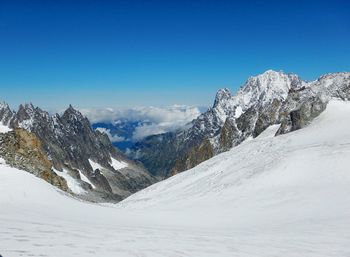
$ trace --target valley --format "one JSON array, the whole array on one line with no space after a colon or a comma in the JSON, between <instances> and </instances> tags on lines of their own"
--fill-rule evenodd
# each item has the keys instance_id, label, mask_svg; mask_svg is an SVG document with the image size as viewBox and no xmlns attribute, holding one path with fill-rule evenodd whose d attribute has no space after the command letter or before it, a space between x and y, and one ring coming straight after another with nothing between
<instances>
[{"instance_id":1,"label":"valley","mask_svg":"<svg viewBox=\"0 0 350 257\"><path fill-rule=\"evenodd\" d=\"M9 167L2 161L0 165L0 223L1 233L0 248L2 256L61 256L63 251L66 256L116 256L168 256L309 256L322 257L350 255L348 244L350 237L350 213L348 207L349 202L350 178L348 172L350 148L349 125L350 106L348 102L331 101L326 110L306 128L274 138L278 126L270 127L255 139L249 139L228 152L222 153L190 170L153 185L117 204L96 204L79 200L28 173Z\"/></svg>"}]
</instances>

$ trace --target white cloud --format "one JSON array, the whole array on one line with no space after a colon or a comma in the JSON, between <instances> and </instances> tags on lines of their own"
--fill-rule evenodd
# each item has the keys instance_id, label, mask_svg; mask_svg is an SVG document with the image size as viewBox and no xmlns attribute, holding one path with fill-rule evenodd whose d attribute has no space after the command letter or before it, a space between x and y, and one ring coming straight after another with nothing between
<instances>
[{"instance_id":1,"label":"white cloud","mask_svg":"<svg viewBox=\"0 0 350 257\"><path fill-rule=\"evenodd\" d=\"M148 136L153 135L164 133L178 129L185 128L185 126L189 121L184 123L183 121L174 121L172 122L165 122L157 123L145 124L140 126L136 128L133 134L133 140L137 140L136 141Z\"/></svg>"},{"instance_id":2,"label":"white cloud","mask_svg":"<svg viewBox=\"0 0 350 257\"><path fill-rule=\"evenodd\" d=\"M185 121L189 121L197 117L200 113L199 107L180 105L173 105L166 107L155 107L151 106L145 107L137 107L129 109L115 109L111 108L97 109L81 109L80 111L86 116L87 116L92 123L101 122L110 122L115 121L119 119L140 120L147 120L151 122L157 123L164 122L169 122L174 120Z\"/></svg>"},{"instance_id":3,"label":"white cloud","mask_svg":"<svg viewBox=\"0 0 350 257\"><path fill-rule=\"evenodd\" d=\"M96 127L96 130L101 132L107 134L107 135L111 141L112 142L119 142L127 140L123 137L121 137L117 135L111 135L110 130L105 128L98 127L97 129Z\"/></svg>"},{"instance_id":4,"label":"white cloud","mask_svg":"<svg viewBox=\"0 0 350 257\"><path fill-rule=\"evenodd\" d=\"M137 127L134 133L133 139L138 140L146 136L156 134L172 131L183 127L188 123L199 116L201 112L198 107L181 105L173 105L166 107L156 107L152 106L146 107L138 107L130 109L115 109L111 108L99 109L85 109L79 110L86 116L87 116L92 123L101 122L105 122L114 123L121 119L126 119L132 121L147 121L148 123Z\"/></svg>"}]
</instances>

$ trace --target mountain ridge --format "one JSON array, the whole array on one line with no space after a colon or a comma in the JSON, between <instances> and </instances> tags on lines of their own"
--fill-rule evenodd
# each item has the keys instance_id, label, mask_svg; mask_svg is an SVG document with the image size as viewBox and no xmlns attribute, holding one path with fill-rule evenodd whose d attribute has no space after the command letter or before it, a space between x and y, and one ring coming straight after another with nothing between
<instances>
[{"instance_id":1,"label":"mountain ridge","mask_svg":"<svg viewBox=\"0 0 350 257\"><path fill-rule=\"evenodd\" d=\"M0 120L3 125L7 125L10 129L14 130L23 129L34 135L35 139L41 142L41 146L52 166L51 174L55 174L70 182L71 188L81 188L78 192L85 192L77 196L95 201L118 201L135 192L155 182L155 181L146 171L143 167L130 160L112 145L107 135L98 131L93 130L88 119L70 105L62 114L55 114L51 115L30 103L28 104L20 105L17 112L11 110L7 104L3 103L0 107ZM35 167L27 165L29 171L40 177L43 175L35 173ZM118 167L113 164L115 162L127 164ZM8 156L3 156L9 162L15 163ZM36 149L25 149L30 152ZM91 164L96 162L98 166ZM19 148L18 151L24 151Z\"/></svg>"},{"instance_id":2,"label":"mountain ridge","mask_svg":"<svg viewBox=\"0 0 350 257\"><path fill-rule=\"evenodd\" d=\"M331 73L320 76L317 80L309 82L303 81L297 74L280 72L269 70L256 76L250 76L234 96L228 89L220 89L216 94L213 106L207 111L191 122L190 128L184 131L159 135L151 136L136 144L128 156L142 162L153 175L165 178L193 167L205 160L221 152L226 151L240 143L250 136L256 137L270 125L282 123L277 135L287 133L305 126L322 112L331 98L349 99L350 85L350 72ZM157 159L169 159L166 164L152 165ZM168 142L164 142L164 138L168 138ZM166 157L171 154L176 157Z\"/></svg>"}]
</instances>

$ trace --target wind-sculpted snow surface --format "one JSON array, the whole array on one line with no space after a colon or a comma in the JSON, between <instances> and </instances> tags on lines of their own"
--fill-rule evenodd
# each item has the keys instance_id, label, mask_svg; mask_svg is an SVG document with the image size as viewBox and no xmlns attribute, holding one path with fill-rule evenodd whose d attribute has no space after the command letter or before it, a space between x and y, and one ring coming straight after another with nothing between
<instances>
[{"instance_id":1,"label":"wind-sculpted snow surface","mask_svg":"<svg viewBox=\"0 0 350 257\"><path fill-rule=\"evenodd\" d=\"M31 256L105 256L136 256L155 257L210 256L269 257L274 256L297 257L350 257L350 131L350 102L331 101L324 112L314 120L310 126L278 137L273 137L279 125L270 127L254 139L249 138L240 145L207 161L188 171L169 178L135 194L118 204L99 205L76 200L30 174L0 164L0 252L4 257Z\"/></svg>"}]
</instances>

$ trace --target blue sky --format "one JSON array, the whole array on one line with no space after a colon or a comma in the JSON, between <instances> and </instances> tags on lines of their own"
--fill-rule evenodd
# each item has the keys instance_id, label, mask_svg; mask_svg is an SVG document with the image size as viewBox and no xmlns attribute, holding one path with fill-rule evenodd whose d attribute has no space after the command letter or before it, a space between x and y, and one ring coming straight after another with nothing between
<instances>
[{"instance_id":1,"label":"blue sky","mask_svg":"<svg viewBox=\"0 0 350 257\"><path fill-rule=\"evenodd\" d=\"M350 1L259 1L192 1L32 1L13 1L0 1L0 98L13 106L30 101L45 108L62 108L70 103L78 107L125 107L139 105L168 105L175 104L198 105L211 105L217 88L228 87L234 91L251 75L255 75L269 69L282 70L299 74L304 79L311 80L326 72L350 71Z\"/></svg>"}]
</instances>

